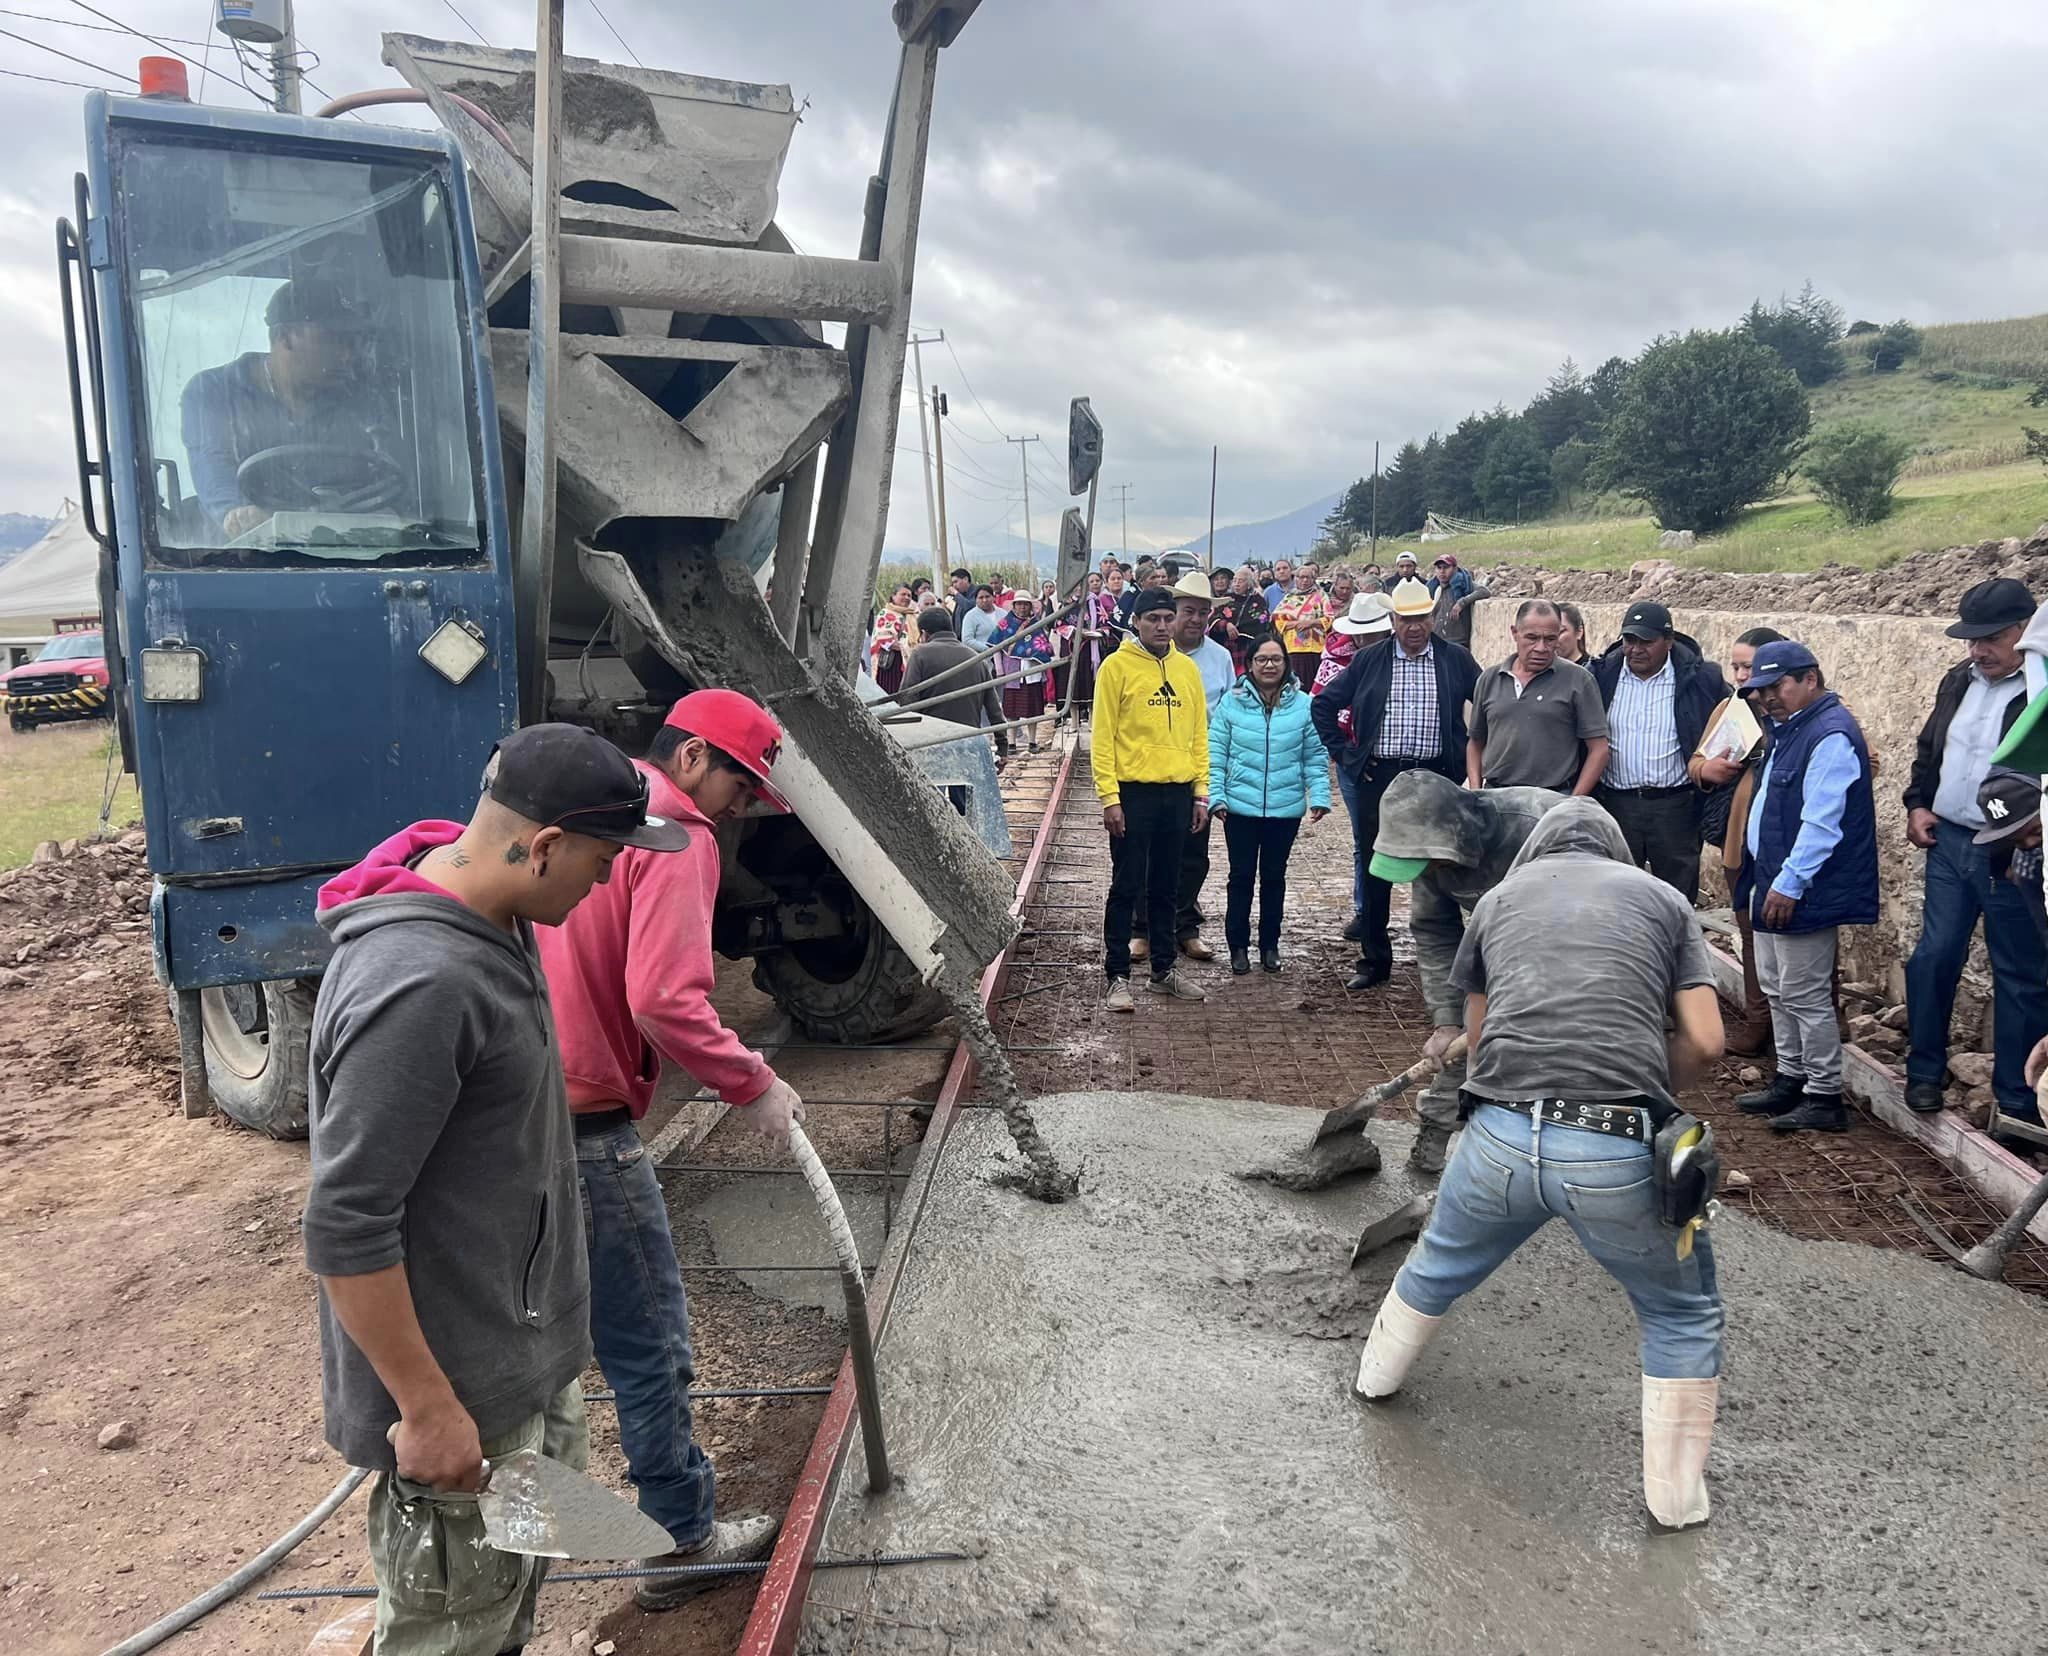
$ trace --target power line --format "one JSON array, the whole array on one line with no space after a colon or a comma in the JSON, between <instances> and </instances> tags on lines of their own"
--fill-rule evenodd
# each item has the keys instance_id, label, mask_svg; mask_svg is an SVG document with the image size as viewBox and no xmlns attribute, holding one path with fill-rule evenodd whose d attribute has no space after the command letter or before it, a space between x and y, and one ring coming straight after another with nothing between
<instances>
[{"instance_id":1,"label":"power line","mask_svg":"<svg viewBox=\"0 0 2048 1656\"><path fill-rule=\"evenodd\" d=\"M597 0L590 0L591 7L608 30L633 60L637 67L646 67L638 55L611 22Z\"/></svg>"},{"instance_id":2,"label":"power line","mask_svg":"<svg viewBox=\"0 0 2048 1656\"><path fill-rule=\"evenodd\" d=\"M48 52L72 63L100 74L127 81L132 85L139 85L135 77L76 56L48 44L0 27L0 35Z\"/></svg>"},{"instance_id":3,"label":"power line","mask_svg":"<svg viewBox=\"0 0 2048 1656\"><path fill-rule=\"evenodd\" d=\"M972 386L971 381L959 359L950 339L946 338L944 342L960 374L962 382L982 416L1003 441L1010 440L1008 435L993 419Z\"/></svg>"},{"instance_id":4,"label":"power line","mask_svg":"<svg viewBox=\"0 0 2048 1656\"><path fill-rule=\"evenodd\" d=\"M225 82L227 78L211 70L208 64L177 50L158 37L142 31L82 0L70 0L80 9L144 41L202 71L202 84L206 74L212 74ZM262 99L244 84L244 89L259 97L259 101L268 102Z\"/></svg>"},{"instance_id":5,"label":"power line","mask_svg":"<svg viewBox=\"0 0 2048 1656\"><path fill-rule=\"evenodd\" d=\"M490 44L472 22L453 4L453 0L443 0L443 4L470 33L489 50Z\"/></svg>"},{"instance_id":6,"label":"power line","mask_svg":"<svg viewBox=\"0 0 2048 1656\"><path fill-rule=\"evenodd\" d=\"M120 92L122 88L105 86L10 69L0 69L0 74L43 83L89 90L98 90Z\"/></svg>"},{"instance_id":7,"label":"power line","mask_svg":"<svg viewBox=\"0 0 2048 1656\"><path fill-rule=\"evenodd\" d=\"M37 21L59 26L104 33L132 33L125 25L96 23L9 8L0 7L0 15L31 21ZM205 47L209 42L185 37L166 36L162 38L184 45Z\"/></svg>"}]
</instances>

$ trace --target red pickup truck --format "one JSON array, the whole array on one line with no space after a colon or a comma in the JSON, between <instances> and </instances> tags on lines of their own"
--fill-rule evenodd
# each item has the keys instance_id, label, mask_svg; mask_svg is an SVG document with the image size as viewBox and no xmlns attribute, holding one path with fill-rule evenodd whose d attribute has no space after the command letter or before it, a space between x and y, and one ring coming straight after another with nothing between
<instances>
[{"instance_id":1,"label":"red pickup truck","mask_svg":"<svg viewBox=\"0 0 2048 1656\"><path fill-rule=\"evenodd\" d=\"M96 630L61 633L49 640L34 659L0 675L0 703L14 732L28 732L41 724L108 717L111 712L103 632Z\"/></svg>"}]
</instances>

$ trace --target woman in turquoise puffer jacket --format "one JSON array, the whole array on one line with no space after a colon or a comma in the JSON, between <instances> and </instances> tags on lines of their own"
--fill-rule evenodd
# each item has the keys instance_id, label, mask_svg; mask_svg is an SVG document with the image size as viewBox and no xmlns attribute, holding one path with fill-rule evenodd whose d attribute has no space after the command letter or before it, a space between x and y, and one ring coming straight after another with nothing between
<instances>
[{"instance_id":1,"label":"woman in turquoise puffer jacket","mask_svg":"<svg viewBox=\"0 0 2048 1656\"><path fill-rule=\"evenodd\" d=\"M1253 650L1247 673L1222 697L1209 722L1212 816L1223 818L1229 861L1225 934L1234 975L1248 974L1253 887L1259 886L1259 947L1261 967L1268 972L1280 971L1279 940L1284 906L1286 865L1305 812L1313 824L1329 814L1330 794L1327 758L1310 718L1311 697L1294 679L1283 644L1270 634Z\"/></svg>"}]
</instances>

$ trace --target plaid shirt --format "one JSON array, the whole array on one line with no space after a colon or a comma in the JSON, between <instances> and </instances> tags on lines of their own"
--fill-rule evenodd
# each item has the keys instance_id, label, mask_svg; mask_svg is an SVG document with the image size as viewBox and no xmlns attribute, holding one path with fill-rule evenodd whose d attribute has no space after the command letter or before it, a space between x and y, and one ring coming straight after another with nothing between
<instances>
[{"instance_id":1,"label":"plaid shirt","mask_svg":"<svg viewBox=\"0 0 2048 1656\"><path fill-rule=\"evenodd\" d=\"M1374 758L1433 759L1442 755L1442 735L1433 640L1419 656L1410 656L1396 640L1392 645L1390 681L1385 715L1373 750Z\"/></svg>"}]
</instances>

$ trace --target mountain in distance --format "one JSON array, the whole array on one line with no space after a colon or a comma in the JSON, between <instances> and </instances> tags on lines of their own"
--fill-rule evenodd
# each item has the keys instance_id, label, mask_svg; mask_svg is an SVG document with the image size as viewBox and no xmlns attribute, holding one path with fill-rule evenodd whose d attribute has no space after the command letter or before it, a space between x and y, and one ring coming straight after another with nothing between
<instances>
[{"instance_id":1,"label":"mountain in distance","mask_svg":"<svg viewBox=\"0 0 2048 1656\"><path fill-rule=\"evenodd\" d=\"M1215 533L1215 553L1218 564L1232 564L1246 556L1269 560L1281 556L1298 557L1318 539L1320 523L1340 501L1342 492L1334 492L1278 517L1249 524L1219 525ZM977 569L996 564L1024 564L1027 546L1022 536L987 534L969 538L965 560ZM1095 540L1097 557L1120 548L1114 521L1097 520ZM1032 546L1036 568L1048 573L1056 547L1043 531L1034 534ZM890 546L884 549L884 561L922 561L929 556L925 546ZM1199 556L1207 546L1207 533L1184 543ZM1135 562L1143 548L1132 548L1130 561ZM1050 527L1056 537L1059 518L1053 516Z\"/></svg>"},{"instance_id":2,"label":"mountain in distance","mask_svg":"<svg viewBox=\"0 0 2048 1656\"><path fill-rule=\"evenodd\" d=\"M34 544L44 536L54 519L18 513L0 513L0 565L4 565L16 554Z\"/></svg>"}]
</instances>

